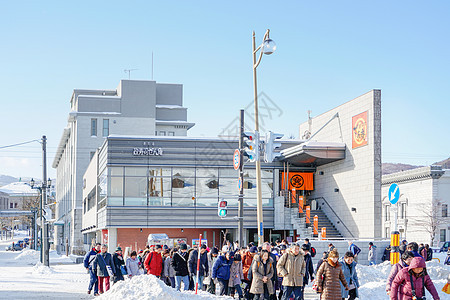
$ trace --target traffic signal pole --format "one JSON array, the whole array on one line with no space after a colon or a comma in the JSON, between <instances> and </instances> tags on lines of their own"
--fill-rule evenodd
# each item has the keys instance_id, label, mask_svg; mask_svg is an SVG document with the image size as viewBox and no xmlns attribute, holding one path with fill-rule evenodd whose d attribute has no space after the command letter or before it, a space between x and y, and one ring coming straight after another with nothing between
<instances>
[{"instance_id":1,"label":"traffic signal pole","mask_svg":"<svg viewBox=\"0 0 450 300\"><path fill-rule=\"evenodd\" d=\"M243 169L244 161L243 163L244 155L244 110L240 110L240 131L239 146L240 156L239 175L239 179L240 185L239 189L238 208L238 235L239 247L243 247L245 244L243 240L243 209L244 187L244 176Z\"/></svg>"}]
</instances>

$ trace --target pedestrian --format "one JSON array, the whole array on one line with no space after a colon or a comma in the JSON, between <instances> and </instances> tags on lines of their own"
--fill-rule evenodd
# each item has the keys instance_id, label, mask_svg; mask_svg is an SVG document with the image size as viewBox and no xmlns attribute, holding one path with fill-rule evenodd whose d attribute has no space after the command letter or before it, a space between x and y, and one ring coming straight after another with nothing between
<instances>
[{"instance_id":1,"label":"pedestrian","mask_svg":"<svg viewBox=\"0 0 450 300\"><path fill-rule=\"evenodd\" d=\"M168 255L164 254L165 256L164 263L164 268L163 273L166 278L166 281L170 282L170 286L173 288L177 287L176 286L175 281L175 270L172 265L172 262L174 253L174 249L170 250L165 250L165 252L164 253L168 252Z\"/></svg>"},{"instance_id":2,"label":"pedestrian","mask_svg":"<svg viewBox=\"0 0 450 300\"><path fill-rule=\"evenodd\" d=\"M101 247L101 252L97 254L93 262L93 268L97 270L98 282L99 294L102 294L110 289L110 277L115 275L113 271L115 269L112 255L107 252L107 244L102 244Z\"/></svg>"},{"instance_id":3,"label":"pedestrian","mask_svg":"<svg viewBox=\"0 0 450 300\"><path fill-rule=\"evenodd\" d=\"M305 263L306 265L306 269L303 281L303 289L304 291L304 287L309 283L307 282L312 282L314 279L314 269L310 252L310 248L307 244L303 244L301 248L303 250Z\"/></svg>"},{"instance_id":4,"label":"pedestrian","mask_svg":"<svg viewBox=\"0 0 450 300\"><path fill-rule=\"evenodd\" d=\"M400 270L409 266L411 262L414 257L413 253L409 251L405 251L402 255L400 261L392 266L391 269L390 273L387 280L386 288L386 292L389 296L391 289L392 283L394 279Z\"/></svg>"},{"instance_id":5,"label":"pedestrian","mask_svg":"<svg viewBox=\"0 0 450 300\"><path fill-rule=\"evenodd\" d=\"M198 250L196 249L191 252L189 256L188 263L188 267L190 275L193 279L195 284L197 284L197 277L198 279L198 289L201 290L203 289L203 280L208 274L209 267L208 264L208 259L206 249L207 248L205 244L200 245L200 262L198 265ZM198 268L198 278L197 275L197 266Z\"/></svg>"},{"instance_id":6,"label":"pedestrian","mask_svg":"<svg viewBox=\"0 0 450 300\"><path fill-rule=\"evenodd\" d=\"M130 255L131 256L127 258L126 263L126 268L128 277L131 278L134 276L140 275L141 274L140 269L141 264L139 258L138 260L136 251L132 251Z\"/></svg>"},{"instance_id":7,"label":"pedestrian","mask_svg":"<svg viewBox=\"0 0 450 300\"><path fill-rule=\"evenodd\" d=\"M244 278L242 264L241 255L239 254L235 254L232 265L231 264L230 271L230 277L228 287L229 287L229 291L228 295L231 295L232 298L234 298L236 291L238 295L240 300L243 299L243 292L241 286L242 281Z\"/></svg>"},{"instance_id":8,"label":"pedestrian","mask_svg":"<svg viewBox=\"0 0 450 300\"><path fill-rule=\"evenodd\" d=\"M360 285L359 282L356 270L356 264L357 264L354 260L354 256L352 252L348 251L344 254L344 258L340 260L342 266L342 270L346 281L349 287L349 290L346 290L343 284L341 282L341 294L342 300L346 299L348 297L349 300L353 300L359 297L358 289Z\"/></svg>"},{"instance_id":9,"label":"pedestrian","mask_svg":"<svg viewBox=\"0 0 450 300\"><path fill-rule=\"evenodd\" d=\"M269 300L271 295L275 293L273 283L271 279L275 272L273 259L270 256L268 250L262 249L260 254L255 256L252 265L252 281L250 293L254 294L254 300Z\"/></svg>"},{"instance_id":10,"label":"pedestrian","mask_svg":"<svg viewBox=\"0 0 450 300\"><path fill-rule=\"evenodd\" d=\"M415 256L416 257L421 257L423 258L418 251L419 247L419 245L415 242L410 242L406 247L406 249L407 251L411 251Z\"/></svg>"},{"instance_id":11,"label":"pedestrian","mask_svg":"<svg viewBox=\"0 0 450 300\"><path fill-rule=\"evenodd\" d=\"M292 244L291 248L288 250L286 252L280 259L277 266L277 273L283 277L282 286L282 299L286 300L290 299L291 294L294 293L294 299L297 300L303 299L303 281L307 271L303 253L300 252L300 248L298 244Z\"/></svg>"},{"instance_id":12,"label":"pedestrian","mask_svg":"<svg viewBox=\"0 0 450 300\"><path fill-rule=\"evenodd\" d=\"M272 258L274 271L272 278L269 279L271 279L274 291L271 295L270 293L270 300L275 300L276 296L276 295L277 279L278 278L276 272L277 268L277 264L278 256L270 251L272 250L272 246L269 242L265 242L263 245L263 249L267 251L268 251L270 258Z\"/></svg>"},{"instance_id":13,"label":"pedestrian","mask_svg":"<svg viewBox=\"0 0 450 300\"><path fill-rule=\"evenodd\" d=\"M150 274L155 276L159 278L161 278L162 273L163 269L163 260L161 254L162 247L161 245L157 245L153 248L154 250L149 252L146 256L144 263L144 266L147 272L147 274Z\"/></svg>"},{"instance_id":14,"label":"pedestrian","mask_svg":"<svg viewBox=\"0 0 450 300\"><path fill-rule=\"evenodd\" d=\"M217 279L219 287L219 295L223 296L228 294L228 284L230 276L230 271L231 265L233 261L234 255L233 251L229 251L224 255L219 256L215 263L213 267L212 274L212 279L215 280Z\"/></svg>"},{"instance_id":15,"label":"pedestrian","mask_svg":"<svg viewBox=\"0 0 450 300\"><path fill-rule=\"evenodd\" d=\"M329 254L327 260L323 262L318 271L316 275L317 281L317 292L321 293L321 300L341 300L342 298L341 287L340 282L344 286L345 290L349 291L349 287L345 278L342 270L341 265L338 261L339 255L337 249L333 249Z\"/></svg>"},{"instance_id":16,"label":"pedestrian","mask_svg":"<svg viewBox=\"0 0 450 300\"><path fill-rule=\"evenodd\" d=\"M424 249L424 255L426 256L423 256L426 261L431 261L433 258L433 251L429 246L429 244L425 244Z\"/></svg>"},{"instance_id":17,"label":"pedestrian","mask_svg":"<svg viewBox=\"0 0 450 300\"><path fill-rule=\"evenodd\" d=\"M369 242L369 248L368 257L369 265L375 265L377 260L377 252L376 254L377 247L372 243L374 242Z\"/></svg>"},{"instance_id":18,"label":"pedestrian","mask_svg":"<svg viewBox=\"0 0 450 300\"><path fill-rule=\"evenodd\" d=\"M219 252L218 248L214 247L213 247L209 253L207 254L208 262L208 271L207 276L204 280L204 284L207 286L206 290L211 294L215 294L216 290L216 286L214 280L212 280L212 270L219 253Z\"/></svg>"},{"instance_id":19,"label":"pedestrian","mask_svg":"<svg viewBox=\"0 0 450 300\"><path fill-rule=\"evenodd\" d=\"M329 243L328 248L328 252L332 251L335 247L332 243Z\"/></svg>"},{"instance_id":20,"label":"pedestrian","mask_svg":"<svg viewBox=\"0 0 450 300\"><path fill-rule=\"evenodd\" d=\"M327 260L328 256L328 255L330 251L324 251L323 254L322 258L318 260L315 271L315 275L316 274L322 263Z\"/></svg>"},{"instance_id":21,"label":"pedestrian","mask_svg":"<svg viewBox=\"0 0 450 300\"><path fill-rule=\"evenodd\" d=\"M383 257L382 255L382 259L383 263L385 261L389 261L390 259L391 246L389 244L384 250Z\"/></svg>"},{"instance_id":22,"label":"pedestrian","mask_svg":"<svg viewBox=\"0 0 450 300\"><path fill-rule=\"evenodd\" d=\"M122 251L121 247L117 247L117 248L114 254L113 255L113 260L115 268L114 270L114 274L113 283L115 283L119 281L123 281L124 279L122 271L122 266L126 265L122 255Z\"/></svg>"},{"instance_id":23,"label":"pedestrian","mask_svg":"<svg viewBox=\"0 0 450 300\"><path fill-rule=\"evenodd\" d=\"M229 242L231 241L226 240L224 244L223 245L222 249L222 253L226 253L226 252L234 250L233 249L233 245Z\"/></svg>"},{"instance_id":24,"label":"pedestrian","mask_svg":"<svg viewBox=\"0 0 450 300\"><path fill-rule=\"evenodd\" d=\"M250 293L251 285L251 278L249 278L249 274L251 274L251 267L254 257L257 253L257 247L249 245L249 249L245 253L242 259L243 270L244 278L243 283L244 281L244 294L248 300L253 299L253 295Z\"/></svg>"},{"instance_id":25,"label":"pedestrian","mask_svg":"<svg viewBox=\"0 0 450 300\"><path fill-rule=\"evenodd\" d=\"M348 242L349 246L348 251L350 251L354 254L354 258L357 262L357 258L359 254L361 251L361 249L353 242L349 240Z\"/></svg>"},{"instance_id":26,"label":"pedestrian","mask_svg":"<svg viewBox=\"0 0 450 300\"><path fill-rule=\"evenodd\" d=\"M186 292L189 288L189 277L188 262L187 245L183 243L183 244L180 245L180 251L175 253L173 256L172 261L171 263L175 271L176 289L178 291L180 291L181 287L181 283L182 281L184 285L184 289Z\"/></svg>"},{"instance_id":27,"label":"pedestrian","mask_svg":"<svg viewBox=\"0 0 450 300\"><path fill-rule=\"evenodd\" d=\"M90 251L85 255L84 260L84 266L88 271L90 276L90 280L87 293L88 293L89 295L94 287L94 295L98 295L98 282L97 273L95 268L93 268L93 262L96 256L100 251L101 245L100 243L96 243L94 247L92 247Z\"/></svg>"},{"instance_id":28,"label":"pedestrian","mask_svg":"<svg viewBox=\"0 0 450 300\"><path fill-rule=\"evenodd\" d=\"M400 247L399 245L399 250L401 256L406 250L406 247L408 243L407 242L406 240L402 240Z\"/></svg>"},{"instance_id":29,"label":"pedestrian","mask_svg":"<svg viewBox=\"0 0 450 300\"><path fill-rule=\"evenodd\" d=\"M444 262L445 265L450 265L450 246L447 252L447 256Z\"/></svg>"},{"instance_id":30,"label":"pedestrian","mask_svg":"<svg viewBox=\"0 0 450 300\"><path fill-rule=\"evenodd\" d=\"M425 298L425 287L430 293L434 300L441 300L432 281L427 273L425 260L421 257L414 257L409 267L401 269L396 276L392 283L390 295L390 300L404 300L415 299L419 300Z\"/></svg>"}]
</instances>

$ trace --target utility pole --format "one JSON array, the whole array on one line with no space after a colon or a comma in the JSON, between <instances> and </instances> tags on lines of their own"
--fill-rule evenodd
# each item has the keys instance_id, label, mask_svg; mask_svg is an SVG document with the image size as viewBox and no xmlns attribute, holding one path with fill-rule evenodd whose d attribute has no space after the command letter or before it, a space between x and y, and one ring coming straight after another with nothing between
<instances>
[{"instance_id":1,"label":"utility pole","mask_svg":"<svg viewBox=\"0 0 450 300\"><path fill-rule=\"evenodd\" d=\"M239 245L241 248L244 246L243 227L243 217L244 219L243 210L244 186L243 170L244 162L243 163L244 155L244 140L243 142L244 136L244 110L240 110L240 128L239 145L240 157L239 176L239 180L240 184L239 188L238 211L238 237Z\"/></svg>"},{"instance_id":2,"label":"utility pole","mask_svg":"<svg viewBox=\"0 0 450 300\"><path fill-rule=\"evenodd\" d=\"M45 266L49 266L49 251L48 226L43 215L43 210L47 204L47 195L46 191L47 187L47 175L46 146L47 140L46 136L42 136L42 140L43 162L43 178L41 190L41 211L40 211L42 226L41 225L42 235L41 252L42 258L41 256L41 261Z\"/></svg>"}]
</instances>

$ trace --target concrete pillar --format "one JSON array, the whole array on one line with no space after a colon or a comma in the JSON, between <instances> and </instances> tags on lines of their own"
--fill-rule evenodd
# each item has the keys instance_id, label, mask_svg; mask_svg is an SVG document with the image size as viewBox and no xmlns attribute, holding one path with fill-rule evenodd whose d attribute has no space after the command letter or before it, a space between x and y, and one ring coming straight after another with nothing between
<instances>
[{"instance_id":1,"label":"concrete pillar","mask_svg":"<svg viewBox=\"0 0 450 300\"><path fill-rule=\"evenodd\" d=\"M114 253L117 247L117 228L108 228L108 252L110 253Z\"/></svg>"}]
</instances>

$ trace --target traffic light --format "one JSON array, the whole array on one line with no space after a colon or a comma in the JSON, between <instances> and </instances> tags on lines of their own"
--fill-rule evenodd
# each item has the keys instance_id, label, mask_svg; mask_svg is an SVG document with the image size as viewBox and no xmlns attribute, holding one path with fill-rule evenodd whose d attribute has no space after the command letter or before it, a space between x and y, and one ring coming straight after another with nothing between
<instances>
[{"instance_id":1,"label":"traffic light","mask_svg":"<svg viewBox=\"0 0 450 300\"><path fill-rule=\"evenodd\" d=\"M250 162L254 162L258 160L259 160L259 134L256 130L255 132L244 132L244 147L245 145L244 151L244 155L248 157L250 161Z\"/></svg>"},{"instance_id":2,"label":"traffic light","mask_svg":"<svg viewBox=\"0 0 450 300\"><path fill-rule=\"evenodd\" d=\"M227 216L227 201L223 200L220 200L218 203L218 216L222 218Z\"/></svg>"},{"instance_id":3,"label":"traffic light","mask_svg":"<svg viewBox=\"0 0 450 300\"><path fill-rule=\"evenodd\" d=\"M273 151L281 146L281 142L277 139L281 139L284 135L283 134L275 133L274 133L270 131L266 134L265 147L265 151L264 158L265 162L270 163L274 161L277 157L278 157L282 155L278 152Z\"/></svg>"}]
</instances>

